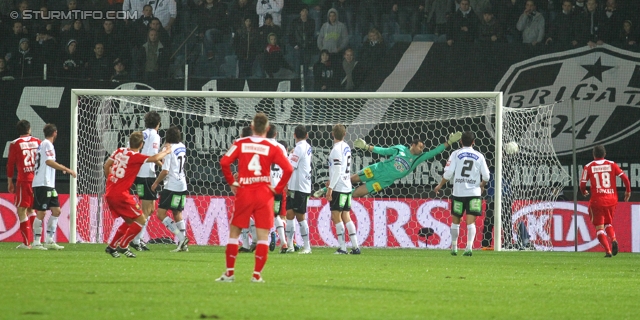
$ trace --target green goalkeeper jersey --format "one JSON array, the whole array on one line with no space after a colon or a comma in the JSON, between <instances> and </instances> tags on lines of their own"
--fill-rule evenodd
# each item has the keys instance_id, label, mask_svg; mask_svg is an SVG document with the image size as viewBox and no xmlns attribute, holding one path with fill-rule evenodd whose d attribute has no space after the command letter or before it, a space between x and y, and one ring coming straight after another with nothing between
<instances>
[{"instance_id":1,"label":"green goalkeeper jersey","mask_svg":"<svg viewBox=\"0 0 640 320\"><path fill-rule=\"evenodd\" d=\"M440 144L439 146L433 149L419 155L412 154L409 147L402 145L396 145L388 148L378 147L373 147L373 152L390 157L384 161L373 164L369 166L377 180L396 180L404 177L414 170L420 164L430 159L443 152L446 148L444 144Z\"/></svg>"}]
</instances>

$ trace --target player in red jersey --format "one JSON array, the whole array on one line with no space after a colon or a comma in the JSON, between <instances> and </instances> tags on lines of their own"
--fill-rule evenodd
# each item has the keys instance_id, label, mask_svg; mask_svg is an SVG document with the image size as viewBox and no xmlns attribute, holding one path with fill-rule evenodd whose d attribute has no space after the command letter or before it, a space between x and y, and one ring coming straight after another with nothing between
<instances>
[{"instance_id":1,"label":"player in red jersey","mask_svg":"<svg viewBox=\"0 0 640 320\"><path fill-rule=\"evenodd\" d=\"M142 226L146 224L146 219L137 203L129 191L141 167L145 163L154 163L162 159L171 152L171 147L166 147L159 153L150 157L139 152L143 144L143 133L138 131L131 134L129 140L129 148L119 148L108 158L103 167L105 177L107 177L105 199L111 211L114 218L120 217L124 219L124 223L119 227L114 237L105 250L105 252L117 258L123 253L126 257L133 258L137 257L128 248L130 241L142 230Z\"/></svg>"},{"instance_id":2,"label":"player in red jersey","mask_svg":"<svg viewBox=\"0 0 640 320\"><path fill-rule=\"evenodd\" d=\"M20 223L20 228L23 239L23 243L16 248L21 249L31 249L30 245L33 238L33 234L32 225L36 215L32 208L33 206L34 197L32 188L38 147L41 141L37 138L31 136L31 130L30 123L26 120L20 120L16 126L19 137L10 143L7 165L6 170L8 191L14 194L14 203L16 207ZM17 180L14 187L13 181L14 168L17 168Z\"/></svg>"},{"instance_id":3,"label":"player in red jersey","mask_svg":"<svg viewBox=\"0 0 640 320\"><path fill-rule=\"evenodd\" d=\"M273 226L274 208L274 195L282 193L293 171L292 167L275 141L266 138L266 134L269 127L267 116L263 113L259 113L254 116L252 123L253 136L237 139L220 161L222 171L235 196L235 209L231 222L229 238L226 250L226 264L227 270L215 281L224 282L231 282L235 281L234 270L235 262L238 251L238 238L242 229L248 227L250 218L254 218L258 240L255 255L255 264L252 282L264 282L261 276L261 272L267 260L269 242L268 238L270 230ZM282 177L275 189L271 185L271 178L270 169L272 164L278 164L282 171ZM234 179L231 169L231 164L238 158L238 180Z\"/></svg>"},{"instance_id":4,"label":"player in red jersey","mask_svg":"<svg viewBox=\"0 0 640 320\"><path fill-rule=\"evenodd\" d=\"M598 145L593 148L593 155L595 160L586 165L583 169L580 185L580 192L586 196L590 194L586 189L586 183L590 181L591 196L589 204L589 214L597 233L597 238L606 251L606 258L614 256L618 253L618 244L612 222L618 200L616 185L616 177L620 177L626 188L624 201L628 201L630 197L631 191L630 182L627 176L619 167L615 162L604 159L606 151L603 145ZM608 236L612 242L610 247Z\"/></svg>"}]
</instances>

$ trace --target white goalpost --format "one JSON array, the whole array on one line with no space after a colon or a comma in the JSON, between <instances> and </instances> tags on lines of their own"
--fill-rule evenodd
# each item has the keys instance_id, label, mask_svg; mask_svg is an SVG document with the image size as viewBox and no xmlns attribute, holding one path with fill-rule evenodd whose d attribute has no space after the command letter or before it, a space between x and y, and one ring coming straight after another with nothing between
<instances>
[{"instance_id":1,"label":"white goalpost","mask_svg":"<svg viewBox=\"0 0 640 320\"><path fill-rule=\"evenodd\" d=\"M106 242L119 222L112 219L103 200L105 181L101 168L106 158L115 148L125 146L130 132L144 130L143 115L153 110L162 116L161 138L170 124L180 127L188 150L186 170L188 177L189 195L185 209L189 232L198 245L225 245L228 232L228 217L233 209L233 198L219 170L218 160L256 112L265 112L278 129L277 139L293 145L293 129L298 125L307 126L313 151L313 190L321 188L328 175L326 160L332 143L330 127L339 122L347 127L346 141L350 144L361 137L371 144L384 147L400 144L408 145L415 136L425 141L426 151L446 141L445 136L456 131L475 131L477 138L474 147L484 153L493 174L491 186L486 195L486 212L493 215L494 239L478 237L478 246L490 243L497 250L513 247L550 250L554 183L568 180L557 158L551 141L553 105L522 109L504 108L501 92L379 93L251 92L124 90L73 89L71 96L71 168L78 173L78 179L70 179L70 242ZM445 249L451 244L448 228L450 187L438 198L431 190L439 181L451 149L420 165L387 189L365 198L354 199L352 214L358 225L358 237L364 246L383 247L415 247ZM323 199L310 199L308 215L313 224L312 246L332 246L335 242L326 205ZM161 244L172 238L152 216L145 240ZM353 151L352 173L383 159L380 155ZM533 204L536 209L523 213L522 208ZM465 232L461 232L460 240L466 241ZM513 142L519 150L513 151Z\"/></svg>"}]
</instances>

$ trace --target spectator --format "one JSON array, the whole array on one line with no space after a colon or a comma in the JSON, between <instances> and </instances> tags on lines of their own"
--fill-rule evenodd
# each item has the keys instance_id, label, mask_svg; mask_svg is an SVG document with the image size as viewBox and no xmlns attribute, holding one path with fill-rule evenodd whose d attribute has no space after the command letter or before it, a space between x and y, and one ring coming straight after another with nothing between
<instances>
[{"instance_id":1,"label":"spectator","mask_svg":"<svg viewBox=\"0 0 640 320\"><path fill-rule=\"evenodd\" d=\"M130 80L130 76L128 72L125 67L123 60L119 58L118 58L114 60L113 64L114 72L112 76L111 75L111 80L114 82L125 82Z\"/></svg>"},{"instance_id":2,"label":"spectator","mask_svg":"<svg viewBox=\"0 0 640 320\"><path fill-rule=\"evenodd\" d=\"M222 42L225 35L229 34L229 22L227 19L227 5L220 0L205 0L199 8L199 12L198 25L201 39L204 39L204 44L208 59L211 60L214 56L214 46Z\"/></svg>"},{"instance_id":3,"label":"spectator","mask_svg":"<svg viewBox=\"0 0 640 320\"><path fill-rule=\"evenodd\" d=\"M24 78L38 76L42 75L42 63L41 63L37 52L31 48L29 38L22 38L19 42L17 50L13 53L10 61L12 70L14 71L14 75L19 78Z\"/></svg>"},{"instance_id":4,"label":"spectator","mask_svg":"<svg viewBox=\"0 0 640 320\"><path fill-rule=\"evenodd\" d=\"M527 0L525 4L525 9L516 26L517 29L522 32L523 43L534 46L544 40L545 24L544 16L536 10L537 8L534 0Z\"/></svg>"},{"instance_id":5,"label":"spectator","mask_svg":"<svg viewBox=\"0 0 640 320\"><path fill-rule=\"evenodd\" d=\"M54 66L58 59L59 47L58 43L54 37L47 33L48 32L45 28L42 33L37 33L36 36L33 47L36 52L40 53L40 62L46 64L50 66Z\"/></svg>"},{"instance_id":6,"label":"spectator","mask_svg":"<svg viewBox=\"0 0 640 320\"><path fill-rule=\"evenodd\" d=\"M305 71L312 66L312 58L317 52L315 34L315 21L311 18L308 17L309 11L307 7L302 7L300 11L300 16L292 21L288 31L289 44L293 48L294 62L294 71L297 75L300 71L300 66L302 65Z\"/></svg>"},{"instance_id":7,"label":"spectator","mask_svg":"<svg viewBox=\"0 0 640 320\"><path fill-rule=\"evenodd\" d=\"M453 0L426 0L425 15L427 27L427 33L436 34L434 35L446 34L447 30L447 19L451 12Z\"/></svg>"},{"instance_id":8,"label":"spectator","mask_svg":"<svg viewBox=\"0 0 640 320\"><path fill-rule=\"evenodd\" d=\"M636 31L634 31L633 26L631 20L625 20L616 40L615 44L622 48L634 50L637 49L638 35Z\"/></svg>"},{"instance_id":9,"label":"spectator","mask_svg":"<svg viewBox=\"0 0 640 320\"><path fill-rule=\"evenodd\" d=\"M504 30L501 24L496 19L492 9L486 9L483 15L483 18L479 26L478 31L478 41L486 43L499 42L505 42Z\"/></svg>"},{"instance_id":10,"label":"spectator","mask_svg":"<svg viewBox=\"0 0 640 320\"><path fill-rule=\"evenodd\" d=\"M76 51L82 56L85 61L88 56L91 49L91 38L82 20L73 20L72 28L66 31L62 31L60 34L60 44L65 46L62 48L65 50L67 49L67 45L71 39L75 40L77 42L77 46Z\"/></svg>"},{"instance_id":11,"label":"spectator","mask_svg":"<svg viewBox=\"0 0 640 320\"><path fill-rule=\"evenodd\" d=\"M599 39L606 43L610 43L616 40L623 25L623 23L627 18L623 11L618 9L618 4L616 0L607 0L605 5L604 14L602 22L603 23L602 28L599 32Z\"/></svg>"},{"instance_id":12,"label":"spectator","mask_svg":"<svg viewBox=\"0 0 640 320\"><path fill-rule=\"evenodd\" d=\"M14 20L12 26L12 31L2 42L2 56L9 62L10 62L12 54L18 46L21 39L29 36L24 32L23 23L19 20Z\"/></svg>"},{"instance_id":13,"label":"spectator","mask_svg":"<svg viewBox=\"0 0 640 320\"><path fill-rule=\"evenodd\" d=\"M137 17L134 21L138 20L144 16L145 7L148 6L148 0L124 0L123 2L122 9L123 11L127 11L133 17Z\"/></svg>"},{"instance_id":14,"label":"spectator","mask_svg":"<svg viewBox=\"0 0 640 320\"><path fill-rule=\"evenodd\" d=\"M499 0L499 2L494 3L494 12L498 21L502 22L505 29L505 34L509 43L517 42L521 42L521 33L516 29L516 25L521 15L525 8L525 4L526 0Z\"/></svg>"},{"instance_id":15,"label":"spectator","mask_svg":"<svg viewBox=\"0 0 640 320\"><path fill-rule=\"evenodd\" d=\"M478 26L479 22L477 16L471 7L470 8L469 0L460 0L460 6L456 12L452 15L448 22L447 43L450 46L457 42L473 42L477 36L478 32Z\"/></svg>"},{"instance_id":16,"label":"spectator","mask_svg":"<svg viewBox=\"0 0 640 320\"><path fill-rule=\"evenodd\" d=\"M271 14L266 14L264 18L264 24L260 27L257 30L261 42L260 45L261 48L264 49L268 43L268 35L272 33L276 34L279 40L283 35L283 31L281 27L275 24Z\"/></svg>"},{"instance_id":17,"label":"spectator","mask_svg":"<svg viewBox=\"0 0 640 320\"><path fill-rule=\"evenodd\" d=\"M76 15L71 12L75 10L79 10L77 3L77 0L67 0L67 8L66 12L67 16L73 17L72 19L66 20L62 20L60 26L62 32L70 31L77 20L80 20L83 25L84 30L91 30L91 27L89 21L80 19L76 19ZM79 41L81 40L75 38Z\"/></svg>"},{"instance_id":18,"label":"spectator","mask_svg":"<svg viewBox=\"0 0 640 320\"><path fill-rule=\"evenodd\" d=\"M358 59L365 70L365 73L368 74L370 70L373 70L373 67L379 65L379 61L385 56L386 52L386 46L382 36L378 30L373 28L368 31L367 40L363 44L360 53L360 59Z\"/></svg>"},{"instance_id":19,"label":"spectator","mask_svg":"<svg viewBox=\"0 0 640 320\"><path fill-rule=\"evenodd\" d=\"M96 43L93 50L93 54L88 60L86 64L86 71L87 79L92 80L108 80L110 77L110 71L111 67L109 59L105 55L105 51L104 44L100 43Z\"/></svg>"},{"instance_id":20,"label":"spectator","mask_svg":"<svg viewBox=\"0 0 640 320\"><path fill-rule=\"evenodd\" d=\"M8 68L6 60L2 57L0 57L0 80L6 80L3 78L8 77L9 77L13 78L13 74L9 68Z\"/></svg>"},{"instance_id":21,"label":"spectator","mask_svg":"<svg viewBox=\"0 0 640 320\"><path fill-rule=\"evenodd\" d=\"M549 27L548 36L544 44L551 46L552 51L562 51L577 47L577 36L575 28L576 20L576 16L573 11L573 5L571 0L564 0L562 3L562 12L556 16L555 20L552 21Z\"/></svg>"},{"instance_id":22,"label":"spectator","mask_svg":"<svg viewBox=\"0 0 640 320\"><path fill-rule=\"evenodd\" d=\"M414 35L420 32L421 23L424 15L424 7L425 1L415 0L393 0L390 14L391 20L399 25L401 35L402 34L409 34Z\"/></svg>"},{"instance_id":23,"label":"spectator","mask_svg":"<svg viewBox=\"0 0 640 320\"><path fill-rule=\"evenodd\" d=\"M325 92L330 91L336 91L339 87L339 80L337 76L336 70L330 59L330 54L328 50L325 49L321 51L319 62L315 63L313 68L314 78L314 87L315 91Z\"/></svg>"},{"instance_id":24,"label":"spectator","mask_svg":"<svg viewBox=\"0 0 640 320\"><path fill-rule=\"evenodd\" d=\"M94 39L94 43L103 43L105 50L105 55L109 57L113 57L118 55L124 52L129 52L128 42L125 37L115 25L114 20L104 20L102 24L102 28L99 30L97 32Z\"/></svg>"},{"instance_id":25,"label":"spectator","mask_svg":"<svg viewBox=\"0 0 640 320\"><path fill-rule=\"evenodd\" d=\"M157 33L159 37L160 42L166 45L165 46L165 47L169 44L171 43L171 39L170 35L164 27L160 20L156 17L153 17L149 23L148 28L144 37L144 39L142 43L143 44L147 42L148 35L148 31L151 30L155 30Z\"/></svg>"},{"instance_id":26,"label":"spectator","mask_svg":"<svg viewBox=\"0 0 640 320\"><path fill-rule=\"evenodd\" d=\"M354 12L354 7L352 4L352 0L335 0L332 5L332 8L336 9L338 13L338 20L343 21L347 27L349 34L357 34L355 29Z\"/></svg>"},{"instance_id":27,"label":"spectator","mask_svg":"<svg viewBox=\"0 0 640 320\"><path fill-rule=\"evenodd\" d=\"M265 50L264 55L264 65L263 63L264 70L268 78L291 79L294 77L294 73L290 69L285 60L283 52L278 44L278 39L276 33L272 33L268 35L268 43Z\"/></svg>"},{"instance_id":28,"label":"spectator","mask_svg":"<svg viewBox=\"0 0 640 320\"><path fill-rule=\"evenodd\" d=\"M231 26L234 31L244 28L244 18L248 17L252 19L252 25L257 27L258 23L258 18L256 10L256 4L251 0L234 0L231 4L229 8L230 22Z\"/></svg>"},{"instance_id":29,"label":"spectator","mask_svg":"<svg viewBox=\"0 0 640 320\"><path fill-rule=\"evenodd\" d=\"M484 17L484 13L488 11L492 11L492 9L491 0L470 0L470 5L473 9L477 16L479 21L482 21Z\"/></svg>"},{"instance_id":30,"label":"spectator","mask_svg":"<svg viewBox=\"0 0 640 320\"><path fill-rule=\"evenodd\" d=\"M362 35L366 34L369 29L373 27L381 30L382 25L381 21L382 17L382 7L383 3L382 0L360 0L358 9L357 24L359 27L359 34Z\"/></svg>"},{"instance_id":31,"label":"spectator","mask_svg":"<svg viewBox=\"0 0 640 320\"><path fill-rule=\"evenodd\" d=\"M141 45L146 42L146 38L149 28L150 23L153 19L152 8L150 5L145 5L141 11L142 15L132 23L129 33L132 36L131 41L131 46L136 46Z\"/></svg>"},{"instance_id":32,"label":"spectator","mask_svg":"<svg viewBox=\"0 0 640 320\"><path fill-rule=\"evenodd\" d=\"M265 23L267 14L271 15L273 19L273 23L278 26L281 26L282 22L282 16L281 12L284 6L284 0L258 0L256 6L256 11L259 17L259 27L262 27Z\"/></svg>"},{"instance_id":33,"label":"spectator","mask_svg":"<svg viewBox=\"0 0 640 320\"><path fill-rule=\"evenodd\" d=\"M49 17L49 11L47 6L43 5L40 9L39 15L33 19L32 28L32 34L46 34L55 39L58 35L59 27L53 24L58 20L54 20Z\"/></svg>"},{"instance_id":34,"label":"spectator","mask_svg":"<svg viewBox=\"0 0 640 320\"><path fill-rule=\"evenodd\" d=\"M154 29L149 29L147 42L140 48L134 51L136 52L134 62L136 71L135 75L139 77L142 75L142 79L145 81L166 77L168 71L170 51L168 45L161 41L158 30Z\"/></svg>"},{"instance_id":35,"label":"spectator","mask_svg":"<svg viewBox=\"0 0 640 320\"><path fill-rule=\"evenodd\" d=\"M575 0L575 2L574 11L577 13L575 14L580 14L587 11L586 0Z\"/></svg>"},{"instance_id":36,"label":"spectator","mask_svg":"<svg viewBox=\"0 0 640 320\"><path fill-rule=\"evenodd\" d=\"M363 82L366 70L362 67L364 66L357 61L356 61L353 49L349 48L345 50L344 59L342 63L342 78L340 84L342 90L347 91L355 91L360 85Z\"/></svg>"},{"instance_id":37,"label":"spectator","mask_svg":"<svg viewBox=\"0 0 640 320\"><path fill-rule=\"evenodd\" d=\"M327 50L331 55L331 59L335 66L341 59L341 53L347 46L349 42L349 35L346 26L338 20L337 10L332 8L328 10L328 21L322 25L317 40L317 45L320 50Z\"/></svg>"},{"instance_id":38,"label":"spectator","mask_svg":"<svg viewBox=\"0 0 640 320\"><path fill-rule=\"evenodd\" d=\"M152 6L153 12L154 17L158 18L161 24L169 35L171 35L171 31L177 15L177 9L175 0L149 0L148 4Z\"/></svg>"},{"instance_id":39,"label":"spectator","mask_svg":"<svg viewBox=\"0 0 640 320\"><path fill-rule=\"evenodd\" d=\"M253 75L253 66L260 51L260 45L261 41L259 41L257 31L253 26L251 17L245 17L243 28L239 29L236 35L236 39L234 41L235 52L238 59L238 67L239 77L244 78L249 77Z\"/></svg>"},{"instance_id":40,"label":"spectator","mask_svg":"<svg viewBox=\"0 0 640 320\"><path fill-rule=\"evenodd\" d=\"M16 20L20 20L22 21L24 33L29 34L27 33L32 33L32 21L27 19L24 19L24 11L30 9L29 2L28 0L22 0L20 1L16 1L16 7L18 15L17 14Z\"/></svg>"},{"instance_id":41,"label":"spectator","mask_svg":"<svg viewBox=\"0 0 640 320\"><path fill-rule=\"evenodd\" d=\"M64 53L61 57L60 61L57 66L57 76L64 78L84 79L85 63L83 55L79 53L77 40L71 38L66 45L66 48Z\"/></svg>"},{"instance_id":42,"label":"spectator","mask_svg":"<svg viewBox=\"0 0 640 320\"><path fill-rule=\"evenodd\" d=\"M597 1L595 0L587 0L586 5L586 10L578 16L576 28L578 46L587 45L592 48L597 45L601 45L604 43L600 38L599 34L600 30L604 25L604 20L603 22L604 15L599 11Z\"/></svg>"}]
</instances>

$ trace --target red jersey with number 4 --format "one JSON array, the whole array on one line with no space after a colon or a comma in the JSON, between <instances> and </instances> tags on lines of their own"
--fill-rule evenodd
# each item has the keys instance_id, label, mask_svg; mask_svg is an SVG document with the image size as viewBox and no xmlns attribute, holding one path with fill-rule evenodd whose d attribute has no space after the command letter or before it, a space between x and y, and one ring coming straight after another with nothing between
<instances>
[{"instance_id":1,"label":"red jersey with number 4","mask_svg":"<svg viewBox=\"0 0 640 320\"><path fill-rule=\"evenodd\" d=\"M276 193L280 194L288 182L293 170L289 162L276 142L266 138L253 136L237 139L229 150L220 161L223 173L227 182L231 185L235 181L231 172L230 165L238 158L238 183L242 186L264 185L270 186L271 180L270 169L272 164L277 164L283 171L281 180L275 188Z\"/></svg>"},{"instance_id":2,"label":"red jersey with number 4","mask_svg":"<svg viewBox=\"0 0 640 320\"><path fill-rule=\"evenodd\" d=\"M38 147L41 142L39 139L31 136L26 136L24 137L20 137L11 142L10 145L6 171L7 169L7 176L10 180L14 175L14 167L17 167L17 181L25 181L29 182L33 181Z\"/></svg>"},{"instance_id":3,"label":"red jersey with number 4","mask_svg":"<svg viewBox=\"0 0 640 320\"><path fill-rule=\"evenodd\" d=\"M586 189L586 183L590 181L590 202L595 205L600 206L609 206L616 205L618 201L618 198L616 186L616 177L620 176L622 179L626 187L628 192L630 192L630 186L628 178L615 162L604 159L597 159L584 166L580 183L580 189L583 194Z\"/></svg>"},{"instance_id":4,"label":"red jersey with number 4","mask_svg":"<svg viewBox=\"0 0 640 320\"><path fill-rule=\"evenodd\" d=\"M129 191L141 167L146 161L149 156L133 151L127 148L119 148L111 155L109 159L113 160L111 171L107 179L106 190L105 196L110 197L124 195L129 195Z\"/></svg>"}]
</instances>

